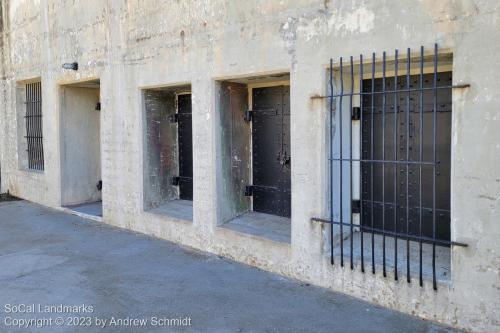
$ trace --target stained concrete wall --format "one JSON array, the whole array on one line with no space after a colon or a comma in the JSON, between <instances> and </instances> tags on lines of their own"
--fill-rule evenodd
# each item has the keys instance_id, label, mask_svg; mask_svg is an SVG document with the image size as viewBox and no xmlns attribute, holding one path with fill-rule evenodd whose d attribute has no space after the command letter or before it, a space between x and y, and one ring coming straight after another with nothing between
<instances>
[{"instance_id":1,"label":"stained concrete wall","mask_svg":"<svg viewBox=\"0 0 500 333\"><path fill-rule=\"evenodd\" d=\"M177 124L170 122L169 117L176 113L175 100L175 92L171 90L145 90L143 95L144 101L144 116L143 120L144 128L144 194L144 209L151 209L169 201L174 200L179 198L179 187L172 185L172 177L179 175L178 151Z\"/></svg>"},{"instance_id":2,"label":"stained concrete wall","mask_svg":"<svg viewBox=\"0 0 500 333\"><path fill-rule=\"evenodd\" d=\"M61 87L61 117L60 121L61 131L61 188L62 194L61 205L65 206L97 201L101 200L101 194L96 185L101 179L101 156L100 123L101 111L95 110L100 98L99 89L76 87Z\"/></svg>"},{"instance_id":3,"label":"stained concrete wall","mask_svg":"<svg viewBox=\"0 0 500 333\"><path fill-rule=\"evenodd\" d=\"M251 183L251 146L251 127L250 122L245 121L245 113L248 109L248 87L244 84L225 82L221 82L217 87L219 88L220 104L218 108L220 120L218 127L218 132L220 136L220 142L217 143L221 150L220 160L218 161L221 174L218 197L220 198L218 224L222 224L250 210L251 206L250 198L245 196L245 187Z\"/></svg>"},{"instance_id":4,"label":"stained concrete wall","mask_svg":"<svg viewBox=\"0 0 500 333\"><path fill-rule=\"evenodd\" d=\"M138 1L3 0L3 75L0 96L2 106L3 142L1 160L4 186L18 196L53 207L60 206L59 96L56 86L92 77L101 77L102 112L102 164L104 222L154 235L352 295L385 306L474 331L497 332L500 307L499 252L500 168L499 95L496 82L500 64L497 60L500 42L500 3L495 0L435 0L335 1L328 0L246 1ZM436 293L427 280L423 289L414 280L410 285L389 278L331 265L323 250L326 227L310 223L310 218L327 213L327 146L326 103L310 96L325 94L326 79L325 70L331 57L378 53L423 45L429 50L435 42L453 53L454 83L471 83L471 88L453 91L451 225L452 239L468 243L468 248L452 248L452 276L449 284L440 284ZM249 236L217 227L218 209L222 199L218 189L222 183L220 168L221 147L215 144L219 135L216 81L230 77L285 72L291 75L291 145L294 158L292 172L292 237L290 245ZM143 125L141 88L171 84L192 81L193 101L194 183L193 224L144 213L142 207L144 196ZM16 81L42 76L46 169L42 175L17 169L15 91ZM63 71L60 64L78 60L79 71Z\"/></svg>"}]
</instances>

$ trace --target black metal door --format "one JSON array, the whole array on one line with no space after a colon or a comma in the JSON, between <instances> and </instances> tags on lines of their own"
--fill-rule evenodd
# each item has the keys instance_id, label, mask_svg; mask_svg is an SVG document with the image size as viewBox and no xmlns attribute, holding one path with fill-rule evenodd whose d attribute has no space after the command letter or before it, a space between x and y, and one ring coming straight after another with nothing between
<instances>
[{"instance_id":1,"label":"black metal door","mask_svg":"<svg viewBox=\"0 0 500 333\"><path fill-rule=\"evenodd\" d=\"M185 200L193 200L193 168L192 135L192 113L191 94L182 94L177 96L178 110L178 128L179 162L179 198Z\"/></svg>"},{"instance_id":2,"label":"black metal door","mask_svg":"<svg viewBox=\"0 0 500 333\"><path fill-rule=\"evenodd\" d=\"M265 213L287 217L291 217L291 165L290 142L290 95L288 86L275 86L277 87L254 88L252 98L252 138L253 160L253 210Z\"/></svg>"},{"instance_id":3,"label":"black metal door","mask_svg":"<svg viewBox=\"0 0 500 333\"><path fill-rule=\"evenodd\" d=\"M383 79L375 79L373 90L371 79L363 80L363 92L368 93L363 98L363 113L362 134L363 146L362 159L374 162L362 164L363 208L362 224L383 230L419 235L421 230L424 237L433 237L433 196L436 195L436 239L450 240L450 171L451 149L451 89L437 89L438 98L436 121L436 188L433 192L433 113L434 93L432 89L424 90L433 87L433 74L423 75L423 103L421 107L419 86L420 82L419 75L410 76L410 92L399 92L396 96L392 93L383 94ZM452 85L452 72L444 72L437 75L437 86ZM396 90L407 90L406 76L400 76L398 80ZM394 78L386 78L385 91L395 91Z\"/></svg>"}]
</instances>

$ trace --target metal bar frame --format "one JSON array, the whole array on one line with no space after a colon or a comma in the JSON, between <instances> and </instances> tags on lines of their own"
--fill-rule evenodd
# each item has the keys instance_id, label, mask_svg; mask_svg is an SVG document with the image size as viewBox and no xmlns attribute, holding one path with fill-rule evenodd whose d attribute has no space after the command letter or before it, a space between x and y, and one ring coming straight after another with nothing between
<instances>
[{"instance_id":1,"label":"metal bar frame","mask_svg":"<svg viewBox=\"0 0 500 333\"><path fill-rule=\"evenodd\" d=\"M25 117L26 134L25 136L27 144L28 170L44 171L43 133L42 104L41 81L35 82L26 84L25 89Z\"/></svg>"},{"instance_id":2,"label":"metal bar frame","mask_svg":"<svg viewBox=\"0 0 500 333\"><path fill-rule=\"evenodd\" d=\"M339 79L337 86L339 93L335 93L334 61L330 58L329 79L329 96L315 96L311 98L329 98L329 132L330 144L329 148L330 194L329 219L315 217L310 221L330 224L330 262L334 266L334 225L338 225L340 232L340 266L344 267L344 226L349 227L350 269L354 270L354 245L353 241L355 229L353 216L353 162L358 162L360 175L359 184L359 208L360 226L356 225L356 230L360 231L361 271L365 273L364 232L371 232L371 271L375 275L375 234L382 235L382 262L383 276L387 277L386 262L386 236L394 238L394 278L398 281L398 240L406 241L406 279L409 284L411 279L410 241L418 242L419 254L419 285L423 287L423 253L422 248L424 243L432 245L432 288L437 291L436 264L436 247L467 246L467 244L450 240L437 238L436 213L451 211L436 208L436 169L439 162L437 158L437 115L438 91L442 89L467 88L469 84L437 86L438 62L438 45L435 43L433 59L433 87L423 87L424 65L424 46L420 47L419 74L420 83L416 89L411 86L411 49L407 47L405 80L398 84L399 56L397 48L394 54L394 90L387 89L387 61L386 52L382 52L382 88L379 92L375 90L376 53L372 53L371 78L365 78L364 70L363 55L359 55L359 64L355 65L351 55L347 65L340 56L338 71ZM425 161L423 157L424 111L424 91L431 91L433 95L432 111L432 161ZM387 158L385 148L386 138L387 104L387 94L393 94L394 101L393 136L394 153L391 160ZM349 109L352 113L354 96L360 96L359 104L361 110L360 117L349 121L349 133L343 133L343 98L349 98ZM432 207L423 207L422 170L423 166L432 167ZM418 158L414 160L409 153L412 148L410 144L412 120L412 113L419 118ZM344 221L344 162L349 164L349 221ZM398 172L405 172L406 181L404 190L405 213L398 214ZM382 122L380 133L375 133L374 116L374 98L377 94L382 96ZM410 167L418 168L418 202L410 199L409 182ZM374 196L374 165L381 165L382 172L381 181L382 201L375 201ZM394 195L393 202L386 202L386 165L394 169L393 182ZM370 116L369 125L371 142L369 151L363 151L363 135L364 111ZM352 121L360 121L359 136L359 158L353 158L353 130ZM423 211L430 211L432 215L432 237L424 236L423 232L422 217ZM411 233L410 210L418 212L418 234ZM363 199L363 173L370 173L370 192L365 194L371 199ZM382 205L381 228L374 226L374 205ZM399 93L406 93L406 105L403 118L398 119L399 109ZM375 134L380 137L382 145L381 159L374 157L374 148ZM386 210L387 204L394 212L393 219L394 231L387 229ZM411 110L410 95L413 91L419 94L418 110ZM344 91L344 66L349 67L350 81L350 91ZM337 195L334 190L335 171L334 162L339 164L339 191ZM344 157L343 142L344 134L348 134L349 150L349 157ZM359 91L355 91L354 83L355 77L354 66L359 66ZM398 151L398 137L405 138L406 144L400 157ZM370 109L364 110L364 96L371 99ZM338 117L338 138L334 134L334 116ZM371 79L371 90L364 89L362 81ZM365 220L370 223L363 223L363 217L366 213L365 209L370 209L370 216ZM338 203L339 220L335 220L334 209ZM398 218L407 225L398 230ZM406 126L398 133L399 120ZM334 147L338 147L338 157L334 157ZM364 158L363 153L367 154L370 158ZM336 194L339 201L334 202Z\"/></svg>"}]
</instances>

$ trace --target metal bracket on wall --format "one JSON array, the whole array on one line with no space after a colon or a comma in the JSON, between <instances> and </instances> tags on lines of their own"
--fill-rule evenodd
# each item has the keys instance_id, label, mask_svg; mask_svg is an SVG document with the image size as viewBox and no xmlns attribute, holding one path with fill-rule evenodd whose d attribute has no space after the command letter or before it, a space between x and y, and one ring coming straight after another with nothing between
<instances>
[{"instance_id":1,"label":"metal bracket on wall","mask_svg":"<svg viewBox=\"0 0 500 333\"><path fill-rule=\"evenodd\" d=\"M245 111L244 116L244 120L247 122L251 122L252 120L252 116L253 112L252 110L249 110Z\"/></svg>"},{"instance_id":2,"label":"metal bracket on wall","mask_svg":"<svg viewBox=\"0 0 500 333\"><path fill-rule=\"evenodd\" d=\"M249 185L248 184L245 188L244 196L248 197L253 196L253 186Z\"/></svg>"},{"instance_id":3,"label":"metal bracket on wall","mask_svg":"<svg viewBox=\"0 0 500 333\"><path fill-rule=\"evenodd\" d=\"M169 118L170 123L178 123L179 119L179 117L178 113L177 113L170 115Z\"/></svg>"},{"instance_id":4,"label":"metal bracket on wall","mask_svg":"<svg viewBox=\"0 0 500 333\"><path fill-rule=\"evenodd\" d=\"M171 185L176 186L178 186L180 181L180 177L176 176L175 176L173 177L172 177L171 181Z\"/></svg>"},{"instance_id":5,"label":"metal bracket on wall","mask_svg":"<svg viewBox=\"0 0 500 333\"><path fill-rule=\"evenodd\" d=\"M361 201L359 200L352 200L351 209L353 214L360 214L361 212Z\"/></svg>"},{"instance_id":6,"label":"metal bracket on wall","mask_svg":"<svg viewBox=\"0 0 500 333\"><path fill-rule=\"evenodd\" d=\"M361 108L359 107L353 107L352 110L351 118L353 121L360 120L361 118Z\"/></svg>"}]
</instances>

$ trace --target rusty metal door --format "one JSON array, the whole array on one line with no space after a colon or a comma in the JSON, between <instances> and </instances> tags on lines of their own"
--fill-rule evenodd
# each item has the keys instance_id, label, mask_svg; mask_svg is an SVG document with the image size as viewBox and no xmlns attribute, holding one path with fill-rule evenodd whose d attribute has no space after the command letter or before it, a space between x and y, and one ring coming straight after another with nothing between
<instances>
[{"instance_id":1,"label":"rusty metal door","mask_svg":"<svg viewBox=\"0 0 500 333\"><path fill-rule=\"evenodd\" d=\"M274 86L276 87L254 88L252 96L252 132L253 184L252 188L253 196L253 211L261 212L286 217L291 217L291 162L290 139L290 94L288 86Z\"/></svg>"}]
</instances>

